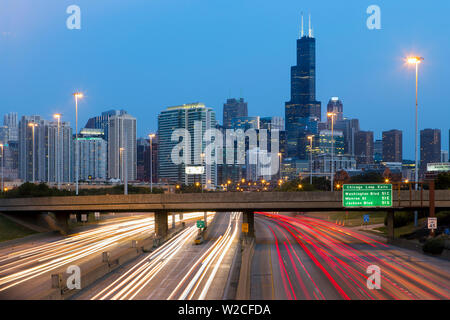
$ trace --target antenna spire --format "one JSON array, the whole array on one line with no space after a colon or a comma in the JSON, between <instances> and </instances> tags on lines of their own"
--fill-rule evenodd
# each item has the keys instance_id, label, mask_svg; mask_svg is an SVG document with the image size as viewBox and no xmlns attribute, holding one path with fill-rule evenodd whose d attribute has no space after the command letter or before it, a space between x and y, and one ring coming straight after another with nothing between
<instances>
[{"instance_id":1,"label":"antenna spire","mask_svg":"<svg viewBox=\"0 0 450 320\"><path fill-rule=\"evenodd\" d=\"M309 37L312 37L311 21L311 14L309 14L309 29L308 27L309 31Z\"/></svg>"},{"instance_id":2,"label":"antenna spire","mask_svg":"<svg viewBox=\"0 0 450 320\"><path fill-rule=\"evenodd\" d=\"M300 37L301 39L304 35L304 25L303 16L303 12L301 12L301 37Z\"/></svg>"}]
</instances>

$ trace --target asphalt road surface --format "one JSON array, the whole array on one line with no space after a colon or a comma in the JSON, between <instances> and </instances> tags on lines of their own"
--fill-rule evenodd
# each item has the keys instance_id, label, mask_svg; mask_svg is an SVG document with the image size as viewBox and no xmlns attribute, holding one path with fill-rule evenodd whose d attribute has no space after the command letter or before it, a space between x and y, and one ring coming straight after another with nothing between
<instances>
[{"instance_id":1,"label":"asphalt road surface","mask_svg":"<svg viewBox=\"0 0 450 320\"><path fill-rule=\"evenodd\" d=\"M208 240L199 245L194 245L194 240L198 234L198 228L194 225L190 226L154 251L136 259L99 280L73 297L74 299L91 300L151 300L181 299L183 300L222 299L227 281L230 268L238 239L241 214L237 213L221 214L215 216L215 221L210 227Z\"/></svg>"},{"instance_id":2,"label":"asphalt road surface","mask_svg":"<svg viewBox=\"0 0 450 320\"><path fill-rule=\"evenodd\" d=\"M97 225L81 229L84 230L65 237L50 233L31 240L16 241L13 245L4 246L0 247L0 299L40 299L51 287L51 273L65 272L68 266L77 264L95 259L101 259L102 252L113 250L122 246L129 246L132 240L149 237L154 233L154 221L153 214L131 216L108 220ZM184 220L199 217L203 217L203 213L184 214ZM169 227L171 224L172 215L169 215ZM178 214L175 220L179 220Z\"/></svg>"},{"instance_id":3,"label":"asphalt road surface","mask_svg":"<svg viewBox=\"0 0 450 320\"><path fill-rule=\"evenodd\" d=\"M393 299L397 300L450 299L450 262L416 252L385 244L377 237L326 221L302 216L295 217L267 214L257 214L255 219L256 235L256 244L251 273L251 299L314 300L333 299L331 300ZM380 289L377 289L375 280L367 280L378 266L380 273ZM372 271L368 273L369 266L373 266Z\"/></svg>"}]
</instances>

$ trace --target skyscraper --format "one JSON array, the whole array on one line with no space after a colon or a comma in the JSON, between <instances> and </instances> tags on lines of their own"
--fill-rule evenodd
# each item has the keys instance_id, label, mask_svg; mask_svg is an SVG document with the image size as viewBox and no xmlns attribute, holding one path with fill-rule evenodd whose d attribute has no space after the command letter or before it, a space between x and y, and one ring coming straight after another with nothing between
<instances>
[{"instance_id":1,"label":"skyscraper","mask_svg":"<svg viewBox=\"0 0 450 320\"><path fill-rule=\"evenodd\" d=\"M377 163L381 162L383 159L383 140L376 139L374 143L374 162Z\"/></svg>"},{"instance_id":2,"label":"skyscraper","mask_svg":"<svg viewBox=\"0 0 450 320\"><path fill-rule=\"evenodd\" d=\"M426 171L428 163L436 163L440 162L441 158L441 133L440 129L425 129L420 131L420 170L422 173Z\"/></svg>"},{"instance_id":3,"label":"skyscraper","mask_svg":"<svg viewBox=\"0 0 450 320\"><path fill-rule=\"evenodd\" d=\"M339 121L343 120L343 104L341 100L337 97L332 97L329 101L327 105L327 112L333 113L337 116L335 116L335 121ZM327 118L330 127L331 129L331 118Z\"/></svg>"},{"instance_id":4,"label":"skyscraper","mask_svg":"<svg viewBox=\"0 0 450 320\"><path fill-rule=\"evenodd\" d=\"M216 120L214 111L201 103L194 103L170 107L161 112L158 117L158 139L159 143L158 156L158 179L173 183L180 183L188 185L201 182L203 186L212 187L216 185L216 165L206 164L205 160L202 155L206 147L206 141L202 138L207 129L214 129L216 126ZM188 158L189 164L183 163L177 165L172 158L172 151L182 141L172 141L172 134L177 129L185 129L189 133L190 141L187 138L185 148L189 151L190 157ZM198 174L186 174L186 167L194 167L202 169ZM184 154L179 156L186 160L188 154Z\"/></svg>"},{"instance_id":5,"label":"skyscraper","mask_svg":"<svg viewBox=\"0 0 450 320\"><path fill-rule=\"evenodd\" d=\"M12 112L5 115L4 114L4 118L3 125L7 127L8 129L8 141L16 141L16 143L19 139L18 126L18 116L16 112Z\"/></svg>"},{"instance_id":6,"label":"skyscraper","mask_svg":"<svg viewBox=\"0 0 450 320\"><path fill-rule=\"evenodd\" d=\"M344 153L348 155L355 156L355 139L356 133L360 131L359 120L357 119L343 119L334 123L334 129L343 131L345 144L344 149Z\"/></svg>"},{"instance_id":7,"label":"skyscraper","mask_svg":"<svg viewBox=\"0 0 450 320\"><path fill-rule=\"evenodd\" d=\"M402 145L402 131L393 129L395 130L386 131L382 132L383 160L385 162L403 162Z\"/></svg>"},{"instance_id":8,"label":"skyscraper","mask_svg":"<svg viewBox=\"0 0 450 320\"><path fill-rule=\"evenodd\" d=\"M274 130L276 129L280 131L284 131L285 129L285 122L283 117L280 117L275 116L271 117L264 117L260 118L260 129Z\"/></svg>"},{"instance_id":9,"label":"skyscraper","mask_svg":"<svg viewBox=\"0 0 450 320\"><path fill-rule=\"evenodd\" d=\"M374 144L373 131L360 131L355 134L355 153L357 164L371 164L374 162L373 157Z\"/></svg>"},{"instance_id":10,"label":"skyscraper","mask_svg":"<svg viewBox=\"0 0 450 320\"><path fill-rule=\"evenodd\" d=\"M310 123L314 121L319 122L321 119L321 103L316 100L316 72L315 49L316 41L312 33L311 23L309 23L309 31L307 35L304 35L303 28L303 16L302 19L301 34L297 42L297 64L291 67L291 99L285 105L285 126L287 134L287 148L289 157L303 159L306 154L305 150L307 145L307 139L304 137L310 133L304 127L305 121Z\"/></svg>"},{"instance_id":11,"label":"skyscraper","mask_svg":"<svg viewBox=\"0 0 450 320\"><path fill-rule=\"evenodd\" d=\"M56 121L48 121L36 116L22 116L19 125L19 178L25 181L34 181L55 183L58 182L58 176L60 182L72 182L72 158L73 160L72 129L69 122L61 122L58 135L58 125Z\"/></svg>"},{"instance_id":12,"label":"skyscraper","mask_svg":"<svg viewBox=\"0 0 450 320\"><path fill-rule=\"evenodd\" d=\"M107 178L107 143L104 137L104 133L103 129L84 128L81 131L78 139L80 152L79 157L79 181L105 181Z\"/></svg>"},{"instance_id":13,"label":"skyscraper","mask_svg":"<svg viewBox=\"0 0 450 320\"><path fill-rule=\"evenodd\" d=\"M108 117L108 178L113 179L119 179L123 182L126 176L128 181L136 180L137 158L136 145L136 118L126 113L121 114ZM126 171L127 176L124 175Z\"/></svg>"},{"instance_id":14,"label":"skyscraper","mask_svg":"<svg viewBox=\"0 0 450 320\"><path fill-rule=\"evenodd\" d=\"M248 115L248 109L247 102L244 102L244 101L243 97L238 100L234 98L226 100L228 101L224 104L223 109L223 128L228 129L232 128L232 120L235 118L243 117L247 117Z\"/></svg>"}]
</instances>

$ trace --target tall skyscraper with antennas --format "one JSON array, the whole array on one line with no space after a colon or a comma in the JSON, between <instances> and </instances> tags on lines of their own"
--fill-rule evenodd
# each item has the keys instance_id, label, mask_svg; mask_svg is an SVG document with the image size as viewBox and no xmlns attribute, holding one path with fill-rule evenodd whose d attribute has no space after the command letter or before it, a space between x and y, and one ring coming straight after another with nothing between
<instances>
[{"instance_id":1,"label":"tall skyscraper with antennas","mask_svg":"<svg viewBox=\"0 0 450 320\"><path fill-rule=\"evenodd\" d=\"M308 32L305 36L303 24L303 14L300 36L297 40L297 64L291 67L291 99L285 105L285 124L287 136L287 145L288 157L292 158L301 159L306 157L307 134L317 134L314 131L317 126L313 124L321 121L321 103L316 100L316 59L315 54L316 41L313 35L313 30L311 26L311 19L309 16Z\"/></svg>"}]
</instances>

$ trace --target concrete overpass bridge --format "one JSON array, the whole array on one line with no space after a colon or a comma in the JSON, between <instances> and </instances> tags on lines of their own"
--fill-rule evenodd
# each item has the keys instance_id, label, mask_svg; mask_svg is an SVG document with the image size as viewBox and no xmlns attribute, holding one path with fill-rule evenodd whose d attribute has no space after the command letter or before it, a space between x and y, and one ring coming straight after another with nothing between
<instances>
[{"instance_id":1,"label":"concrete overpass bridge","mask_svg":"<svg viewBox=\"0 0 450 320\"><path fill-rule=\"evenodd\" d=\"M210 211L222 212L239 211L244 213L244 222L249 223L249 234L254 234L254 211L277 212L339 211L368 211L380 210L388 212L388 229L393 232L393 213L397 210L425 210L434 212L434 208L443 208L450 209L450 190L437 190L431 193L427 190L417 191L399 191L393 192L393 208L343 208L342 203L342 192L257 192L249 193L243 192L179 194L152 194L57 197L0 199L0 212L12 215L51 212L57 217L57 224L67 224L69 213L110 212L155 212L155 232L162 237L168 232L167 217L169 212L187 212Z\"/></svg>"}]
</instances>

